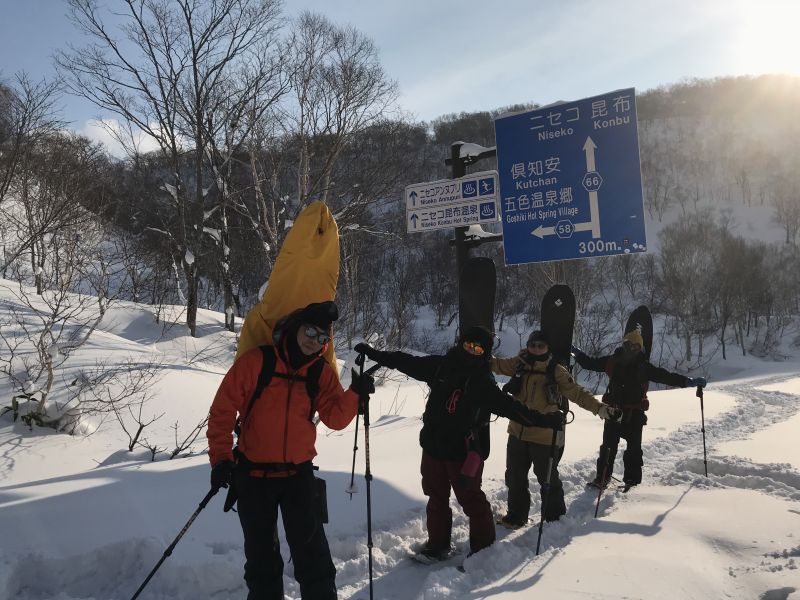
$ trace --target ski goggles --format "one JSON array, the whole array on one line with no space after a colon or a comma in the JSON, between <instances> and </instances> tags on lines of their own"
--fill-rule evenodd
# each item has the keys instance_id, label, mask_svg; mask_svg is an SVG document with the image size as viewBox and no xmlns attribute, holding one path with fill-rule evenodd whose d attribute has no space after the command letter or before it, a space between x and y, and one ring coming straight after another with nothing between
<instances>
[{"instance_id":1,"label":"ski goggles","mask_svg":"<svg viewBox=\"0 0 800 600\"><path fill-rule=\"evenodd\" d=\"M465 341L463 344L463 348L472 353L478 356L484 355L485 351L484 347L480 343L472 341Z\"/></svg>"},{"instance_id":2,"label":"ski goggles","mask_svg":"<svg viewBox=\"0 0 800 600\"><path fill-rule=\"evenodd\" d=\"M633 352L637 353L642 351L642 347L640 344L628 341L623 342L623 346Z\"/></svg>"},{"instance_id":3,"label":"ski goggles","mask_svg":"<svg viewBox=\"0 0 800 600\"><path fill-rule=\"evenodd\" d=\"M548 344L545 342L538 341L534 341L527 344L528 348L530 348L534 350L543 350L543 351L548 349Z\"/></svg>"},{"instance_id":4,"label":"ski goggles","mask_svg":"<svg viewBox=\"0 0 800 600\"><path fill-rule=\"evenodd\" d=\"M304 335L309 338L317 341L321 345L325 345L330 341L331 337L327 332L321 331L315 327L311 325L307 325L303 330Z\"/></svg>"}]
</instances>

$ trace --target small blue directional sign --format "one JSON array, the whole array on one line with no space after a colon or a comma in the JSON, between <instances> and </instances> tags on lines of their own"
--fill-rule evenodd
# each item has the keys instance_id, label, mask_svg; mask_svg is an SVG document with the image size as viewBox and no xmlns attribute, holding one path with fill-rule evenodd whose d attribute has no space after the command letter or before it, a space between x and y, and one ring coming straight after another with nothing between
<instances>
[{"instance_id":1,"label":"small blue directional sign","mask_svg":"<svg viewBox=\"0 0 800 600\"><path fill-rule=\"evenodd\" d=\"M497 204L497 171L485 171L468 175L461 178L418 183L406 186L404 195L406 203L407 232L412 233L477 224L497 222L499 215Z\"/></svg>"},{"instance_id":2,"label":"small blue directional sign","mask_svg":"<svg viewBox=\"0 0 800 600\"><path fill-rule=\"evenodd\" d=\"M632 253L646 251L646 241L635 100L635 90L631 88L573 102L562 103L545 108L500 118L495 121L499 183L499 191L506 265Z\"/></svg>"}]
</instances>

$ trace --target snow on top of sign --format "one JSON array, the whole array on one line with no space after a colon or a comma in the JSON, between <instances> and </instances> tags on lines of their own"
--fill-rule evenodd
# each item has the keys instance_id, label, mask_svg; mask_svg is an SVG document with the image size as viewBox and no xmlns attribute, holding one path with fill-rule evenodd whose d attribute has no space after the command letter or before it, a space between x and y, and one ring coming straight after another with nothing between
<instances>
[{"instance_id":1,"label":"snow on top of sign","mask_svg":"<svg viewBox=\"0 0 800 600\"><path fill-rule=\"evenodd\" d=\"M485 231L480 224L474 224L470 225L465 233L465 237L470 238L478 238L495 236L498 234L494 233Z\"/></svg>"},{"instance_id":2,"label":"snow on top of sign","mask_svg":"<svg viewBox=\"0 0 800 600\"><path fill-rule=\"evenodd\" d=\"M470 157L476 157L484 152L495 150L495 146L489 148L473 143L462 143L459 150L461 158Z\"/></svg>"}]
</instances>

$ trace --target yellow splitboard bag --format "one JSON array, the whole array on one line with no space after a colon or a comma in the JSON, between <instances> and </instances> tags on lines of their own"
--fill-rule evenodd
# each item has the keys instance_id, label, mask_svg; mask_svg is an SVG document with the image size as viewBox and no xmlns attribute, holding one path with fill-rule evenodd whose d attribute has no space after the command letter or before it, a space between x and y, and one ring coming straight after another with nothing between
<instances>
[{"instance_id":1,"label":"yellow splitboard bag","mask_svg":"<svg viewBox=\"0 0 800 600\"><path fill-rule=\"evenodd\" d=\"M252 348L273 343L272 332L277 321L292 312L315 302L334 301L339 273L339 242L338 227L328 207L323 202L312 203L300 213L291 228L282 246L267 284L266 290L259 303L249 311L242 327L236 355L237 359ZM338 372L333 343L329 343L324 355L338 377Z\"/></svg>"}]
</instances>

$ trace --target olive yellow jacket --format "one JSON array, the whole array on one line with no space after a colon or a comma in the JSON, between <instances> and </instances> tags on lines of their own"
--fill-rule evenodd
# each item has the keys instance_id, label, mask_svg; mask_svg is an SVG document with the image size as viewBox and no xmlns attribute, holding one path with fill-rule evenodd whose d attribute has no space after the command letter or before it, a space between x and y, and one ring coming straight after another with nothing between
<instances>
[{"instance_id":1,"label":"olive yellow jacket","mask_svg":"<svg viewBox=\"0 0 800 600\"><path fill-rule=\"evenodd\" d=\"M544 413L557 411L559 407L549 403L546 388L546 370L548 362L527 363L523 358L527 350L522 350L517 356L506 358L492 357L491 368L494 373L502 375L513 376L519 366L522 365L523 373L521 390L513 396L531 409ZM576 382L562 365L556 365L554 375L560 393L572 402L596 415L603 404ZM553 430L534 426L527 427L510 420L508 428L508 434L524 441L548 445L552 443ZM557 444L560 446L564 444L564 431L558 433Z\"/></svg>"}]
</instances>

